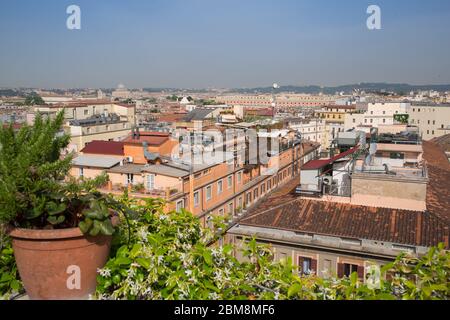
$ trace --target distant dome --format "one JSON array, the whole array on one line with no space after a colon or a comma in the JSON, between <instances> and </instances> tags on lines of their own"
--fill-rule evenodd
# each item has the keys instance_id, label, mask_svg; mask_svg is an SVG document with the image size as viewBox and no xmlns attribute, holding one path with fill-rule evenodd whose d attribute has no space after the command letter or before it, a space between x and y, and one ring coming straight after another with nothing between
<instances>
[{"instance_id":1,"label":"distant dome","mask_svg":"<svg viewBox=\"0 0 450 320\"><path fill-rule=\"evenodd\" d=\"M125 86L123 84L119 84L118 87L118 89L125 89Z\"/></svg>"}]
</instances>

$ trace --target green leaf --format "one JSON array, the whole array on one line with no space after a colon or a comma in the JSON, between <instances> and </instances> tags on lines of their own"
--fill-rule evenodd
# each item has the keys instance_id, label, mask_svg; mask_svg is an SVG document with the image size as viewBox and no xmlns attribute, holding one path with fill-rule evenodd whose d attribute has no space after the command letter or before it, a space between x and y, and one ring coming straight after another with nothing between
<instances>
[{"instance_id":1,"label":"green leaf","mask_svg":"<svg viewBox=\"0 0 450 320\"><path fill-rule=\"evenodd\" d=\"M93 236L97 236L100 232L100 229L97 223L96 225L95 222L98 220L95 220L93 225L89 232L89 235Z\"/></svg>"},{"instance_id":2,"label":"green leaf","mask_svg":"<svg viewBox=\"0 0 450 320\"><path fill-rule=\"evenodd\" d=\"M115 259L115 264L120 266L124 266L129 265L132 263L132 260L128 258L124 257L119 257Z\"/></svg>"},{"instance_id":3,"label":"green leaf","mask_svg":"<svg viewBox=\"0 0 450 320\"><path fill-rule=\"evenodd\" d=\"M54 202L48 202L46 206L46 207L48 214L52 216L55 215L62 213L67 209L67 207L65 203L60 203L58 204Z\"/></svg>"},{"instance_id":4,"label":"green leaf","mask_svg":"<svg viewBox=\"0 0 450 320\"><path fill-rule=\"evenodd\" d=\"M85 220L80 222L79 225L79 227L83 234L87 234L91 227L92 227L93 223L93 221L91 219L87 218Z\"/></svg>"},{"instance_id":5,"label":"green leaf","mask_svg":"<svg viewBox=\"0 0 450 320\"><path fill-rule=\"evenodd\" d=\"M47 219L47 221L53 225L61 224L62 223L65 221L65 216L61 215L62 216L49 216Z\"/></svg>"},{"instance_id":6,"label":"green leaf","mask_svg":"<svg viewBox=\"0 0 450 320\"><path fill-rule=\"evenodd\" d=\"M205 261L208 265L212 265L212 257L211 252L207 249L205 249L203 253L203 258L204 256Z\"/></svg>"},{"instance_id":7,"label":"green leaf","mask_svg":"<svg viewBox=\"0 0 450 320\"><path fill-rule=\"evenodd\" d=\"M136 261L139 265L146 269L149 269L151 265L150 262L150 260L148 259L141 258L137 258Z\"/></svg>"},{"instance_id":8,"label":"green leaf","mask_svg":"<svg viewBox=\"0 0 450 320\"><path fill-rule=\"evenodd\" d=\"M104 219L103 213L100 211L87 210L82 213L87 217L93 220L100 220Z\"/></svg>"},{"instance_id":9,"label":"green leaf","mask_svg":"<svg viewBox=\"0 0 450 320\"><path fill-rule=\"evenodd\" d=\"M10 285L11 289L12 289L17 292L19 291L21 287L21 283L17 280L13 280Z\"/></svg>"},{"instance_id":10,"label":"green leaf","mask_svg":"<svg viewBox=\"0 0 450 320\"><path fill-rule=\"evenodd\" d=\"M109 220L101 221L95 220L94 223L94 227L96 226L99 228L100 232L100 234L105 235L112 235L114 232L114 228L110 220L108 219Z\"/></svg>"},{"instance_id":11,"label":"green leaf","mask_svg":"<svg viewBox=\"0 0 450 320\"><path fill-rule=\"evenodd\" d=\"M302 287L299 283L295 283L291 285L288 290L288 298L290 298L297 294L301 291Z\"/></svg>"}]
</instances>

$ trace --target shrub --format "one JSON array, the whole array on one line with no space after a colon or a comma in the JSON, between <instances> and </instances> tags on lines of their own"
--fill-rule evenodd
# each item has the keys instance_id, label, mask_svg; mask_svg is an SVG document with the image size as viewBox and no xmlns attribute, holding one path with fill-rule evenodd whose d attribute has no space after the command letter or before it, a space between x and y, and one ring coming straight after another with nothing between
<instances>
[{"instance_id":1,"label":"shrub","mask_svg":"<svg viewBox=\"0 0 450 320\"><path fill-rule=\"evenodd\" d=\"M23 290L22 282L20 280L10 240L6 235L4 228L0 226L0 299L8 299L19 293L21 293Z\"/></svg>"},{"instance_id":2,"label":"shrub","mask_svg":"<svg viewBox=\"0 0 450 320\"><path fill-rule=\"evenodd\" d=\"M111 258L103 269L99 270L97 291L93 298L102 299L291 299L314 300L368 299L448 299L450 295L449 282L450 256L443 246L431 249L428 255L420 259L401 255L393 262L382 269L383 274L389 273L395 275L392 280L380 280L379 287L373 288L359 280L356 273L349 278L339 279L322 279L315 276L299 276L297 269L290 260L274 262L270 247L258 245L254 239L248 241L243 250L245 262L238 261L234 256L236 248L229 244L222 246L209 246L215 238L215 230L224 226L219 219L214 221L214 230L202 228L198 219L184 210L179 213L164 214L162 201L150 199L143 204L124 196L121 200L123 210L127 210L132 218L130 222L131 230L126 229L124 224L119 232ZM413 275L418 281L411 281Z\"/></svg>"},{"instance_id":3,"label":"shrub","mask_svg":"<svg viewBox=\"0 0 450 320\"><path fill-rule=\"evenodd\" d=\"M33 126L24 125L17 133L11 126L7 127L0 126L0 224L8 224L16 227L38 229L55 229L70 228L79 226L82 231L91 235L102 234L111 235L113 231L108 208L113 200L95 190L106 183L108 176L104 175L92 180L85 180L67 179L72 159L71 155L62 156L62 151L69 145L70 137L61 130L64 119L64 112L60 111L54 120L48 118L44 120L41 115L37 116Z\"/></svg>"}]
</instances>

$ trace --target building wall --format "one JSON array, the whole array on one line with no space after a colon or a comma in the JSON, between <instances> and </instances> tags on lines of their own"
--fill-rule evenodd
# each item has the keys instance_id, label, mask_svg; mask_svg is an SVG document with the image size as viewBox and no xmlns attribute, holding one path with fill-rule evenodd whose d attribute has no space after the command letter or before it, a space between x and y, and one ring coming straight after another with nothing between
<instances>
[{"instance_id":1,"label":"building wall","mask_svg":"<svg viewBox=\"0 0 450 320\"><path fill-rule=\"evenodd\" d=\"M422 211L426 209L426 193L427 183L426 179L415 180L409 179L394 178L391 176L384 178L379 175L374 177L369 174L352 174L352 187L351 204L379 207L396 208L401 209L418 211Z\"/></svg>"},{"instance_id":2,"label":"building wall","mask_svg":"<svg viewBox=\"0 0 450 320\"><path fill-rule=\"evenodd\" d=\"M283 259L290 259L299 272L301 269L301 258L308 258L312 260L315 274L322 278L337 277L343 277L342 270L339 266L345 264L351 264L357 266L358 274L360 279L365 279L367 266L374 265L382 266L391 261L387 259L366 258L356 254L340 252L334 252L330 250L323 249L323 250L296 245L285 244L277 242L270 242L270 248L274 255L275 261L278 262ZM235 256L239 261L247 261L247 258L244 257L240 249L246 244L240 237L232 235L229 240L236 245ZM266 241L256 241L260 244L267 244Z\"/></svg>"},{"instance_id":3,"label":"building wall","mask_svg":"<svg viewBox=\"0 0 450 320\"><path fill-rule=\"evenodd\" d=\"M393 103L369 103L367 109L364 113L349 113L345 115L344 126L345 130L355 129L356 127L364 125L369 125L374 127L378 127L384 125L390 126L395 124L394 115L401 114L406 114L410 103L400 103L395 102Z\"/></svg>"},{"instance_id":4,"label":"building wall","mask_svg":"<svg viewBox=\"0 0 450 320\"><path fill-rule=\"evenodd\" d=\"M125 137L129 134L129 128L121 130L113 131L108 131L96 133L88 134L84 135L72 136L70 143L70 148L76 152L78 152L81 150L90 142L97 140L105 141L112 140L119 140Z\"/></svg>"},{"instance_id":5,"label":"building wall","mask_svg":"<svg viewBox=\"0 0 450 320\"><path fill-rule=\"evenodd\" d=\"M336 96L316 95L308 95L295 94L291 95L277 95L276 99L276 103L278 107L296 107L300 106L311 107L318 107L333 104L336 99ZM268 107L272 105L273 101L272 95L236 95L234 96L220 96L216 97L216 101L220 103L224 103L230 105L255 106L264 106Z\"/></svg>"},{"instance_id":6,"label":"building wall","mask_svg":"<svg viewBox=\"0 0 450 320\"><path fill-rule=\"evenodd\" d=\"M83 170L83 177L89 179L93 179L97 177L103 173L104 171L104 169L99 168L87 167L83 167L82 172ZM70 175L76 178L81 178L81 168L79 167L72 167L70 170Z\"/></svg>"},{"instance_id":7,"label":"building wall","mask_svg":"<svg viewBox=\"0 0 450 320\"><path fill-rule=\"evenodd\" d=\"M409 124L417 126L419 129L419 133L424 140L430 140L436 137L441 136L445 134L445 130L441 130L450 126L450 105L442 106L437 105L435 106L427 106L413 105L408 108L409 120Z\"/></svg>"}]
</instances>

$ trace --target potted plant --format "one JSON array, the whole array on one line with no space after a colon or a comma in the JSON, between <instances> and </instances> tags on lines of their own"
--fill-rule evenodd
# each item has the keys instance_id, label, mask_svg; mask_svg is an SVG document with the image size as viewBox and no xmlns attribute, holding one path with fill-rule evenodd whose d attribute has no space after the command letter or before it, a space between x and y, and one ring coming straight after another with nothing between
<instances>
[{"instance_id":1,"label":"potted plant","mask_svg":"<svg viewBox=\"0 0 450 320\"><path fill-rule=\"evenodd\" d=\"M74 178L67 178L71 165L72 155L62 156L62 151L69 145L70 137L61 131L64 115L61 111L54 120L44 119L38 115L33 126L24 125L19 131L14 131L12 127L0 127L0 224L8 226L18 270L25 289L30 299L81 299L86 297L96 289L96 271L106 263L114 230L112 214L113 198L102 194L95 189L104 184L108 179L104 175L92 180L79 181Z\"/></svg>"}]
</instances>

